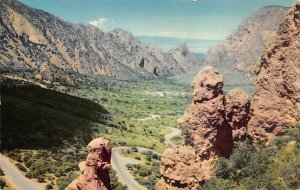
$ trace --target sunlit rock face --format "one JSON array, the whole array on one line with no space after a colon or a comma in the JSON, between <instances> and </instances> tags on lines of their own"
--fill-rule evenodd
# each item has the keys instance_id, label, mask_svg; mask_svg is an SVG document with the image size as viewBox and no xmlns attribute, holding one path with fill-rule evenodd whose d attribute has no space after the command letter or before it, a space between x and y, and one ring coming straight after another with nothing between
<instances>
[{"instance_id":1,"label":"sunlit rock face","mask_svg":"<svg viewBox=\"0 0 300 190\"><path fill-rule=\"evenodd\" d=\"M184 189L198 189L210 176L213 165L213 161L220 156L227 156L231 153L234 143L243 139L247 136L251 137L256 143L264 143L282 133L289 127L294 126L300 122L300 29L300 1L298 0L295 6L290 9L286 18L280 26L277 36L266 50L261 59L256 80L256 87L254 97L250 108L250 103L246 93L238 89L233 90L224 95L222 91L223 80L217 70L211 67L207 67L202 70L195 79L193 83L194 91L194 101L189 107L183 117L177 121L186 136L186 144L191 146L185 146L171 150L167 148L162 157L161 170L162 178L157 184L157 189L167 190ZM195 176L189 174L194 170L194 166L198 168ZM189 156L188 159L182 152L186 152Z\"/></svg>"},{"instance_id":2,"label":"sunlit rock face","mask_svg":"<svg viewBox=\"0 0 300 190\"><path fill-rule=\"evenodd\" d=\"M201 62L184 45L177 48L168 53L164 53L160 48L140 42L129 32L119 29L115 29L106 33L94 26L81 24L75 24L62 20L55 16L41 10L31 8L18 1L12 0L2 0L0 4L0 34L1 38L0 49L0 67L2 70L19 71L27 71L29 77L35 78L38 80L56 81L68 83L72 83L71 74L76 75L93 77L102 75L113 77L120 79L138 79L142 77L170 76L181 74L194 67Z\"/></svg>"},{"instance_id":3,"label":"sunlit rock face","mask_svg":"<svg viewBox=\"0 0 300 190\"><path fill-rule=\"evenodd\" d=\"M97 138L93 140L88 144L88 150L89 152L86 161L80 162L79 166L81 173L79 177L70 183L66 189L69 190L111 190L109 173L108 169L110 168L111 164L110 165L111 159L111 152L112 148L109 141L105 139L101 138Z\"/></svg>"},{"instance_id":4,"label":"sunlit rock face","mask_svg":"<svg viewBox=\"0 0 300 190\"><path fill-rule=\"evenodd\" d=\"M220 44L216 46L211 48L207 53L203 61L203 65L212 65L218 67L224 67L232 69L237 69L241 71L247 72L252 71L253 67L259 59L267 45L268 45L275 35L278 30L280 24L286 15L289 8L277 6L268 6L258 10L245 19L235 31L229 36Z\"/></svg>"},{"instance_id":5,"label":"sunlit rock face","mask_svg":"<svg viewBox=\"0 0 300 190\"><path fill-rule=\"evenodd\" d=\"M296 125L296 123L300 122L300 31L300 1L298 0L296 5L291 8L285 20L281 25L276 37L266 50L261 59L260 66L256 80L254 97L251 105L252 113L252 117L249 123L249 132L257 142L266 142L273 138L277 135L282 133L289 127Z\"/></svg>"},{"instance_id":6,"label":"sunlit rock face","mask_svg":"<svg viewBox=\"0 0 300 190\"><path fill-rule=\"evenodd\" d=\"M186 137L186 146L174 149L166 149L162 157L161 164L161 171L162 179L158 182L156 187L160 190L169 189L196 189L210 177L214 160L221 156L229 156L234 146L234 142L245 138L247 129L246 128L249 117L249 109L250 103L247 95L243 90L235 89L224 95L222 90L223 84L223 77L214 67L206 67L198 73L193 82L193 87L194 101L188 108L184 116L178 119L178 123Z\"/></svg>"}]
</instances>

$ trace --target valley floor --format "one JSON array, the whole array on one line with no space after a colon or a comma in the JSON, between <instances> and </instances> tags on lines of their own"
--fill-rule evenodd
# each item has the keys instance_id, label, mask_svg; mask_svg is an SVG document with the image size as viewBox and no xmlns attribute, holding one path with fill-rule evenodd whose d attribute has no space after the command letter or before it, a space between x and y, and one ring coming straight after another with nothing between
<instances>
[{"instance_id":1,"label":"valley floor","mask_svg":"<svg viewBox=\"0 0 300 190\"><path fill-rule=\"evenodd\" d=\"M55 99L56 95L51 92L50 95L46 93L42 100L36 100L41 97L35 97L33 103L42 102L46 107L41 109L46 110L46 114L64 114L57 119L65 119L64 113L74 112L72 117L76 116L79 123L83 119L83 127L86 122L92 133L92 138L99 137L103 137L109 139L113 142L114 147L136 147L160 154L167 146L173 146L173 137L177 138L175 143L179 144L183 142L178 130L173 129L176 125L177 118L184 113L186 106L191 102L191 89L180 85L169 83L169 81L150 81L136 82L103 80L99 80L77 86L73 88L56 88L62 94L68 94L80 99L72 99L58 95L56 99L61 98L70 101L71 105L65 104L62 110L59 105L51 105ZM86 153L85 143L78 139L74 145L70 142L65 142L60 146L54 146L47 148L19 148L4 150L3 154L13 159L18 161L18 168L21 169L28 178L36 179L49 188L60 189L64 189L78 174L78 163L85 159ZM142 159L139 163L130 163L141 165L136 167L146 167L150 171L145 175L133 174L132 182L138 184L137 182L151 181L153 184L159 177L159 172L157 169L159 160L155 161L156 165L151 165L151 162ZM97 115L93 104L83 102L86 100L98 104L108 111L111 118L111 122L98 122ZM20 97L16 97L10 95L8 100L13 103L15 100L20 107L26 104L26 110L31 108L27 106L29 99L33 97L34 93L27 92L25 100ZM112 172L112 182L114 189L127 189L116 180L118 176L121 180L120 171L114 168L118 173ZM46 127L52 128L57 122L48 122L42 121L43 127L37 129L42 130ZM126 163L121 166L125 168L127 173L132 172ZM32 118L39 115L33 111L28 110ZM76 111L79 105L82 109L82 113ZM58 108L62 111L50 111L54 108ZM17 121L23 115L15 115ZM61 124L69 121L60 121ZM122 152L115 151L118 155ZM120 158L115 156L115 159L120 160ZM89 109L92 111L89 116ZM131 189L129 184L125 184ZM47 101L50 96L51 100Z\"/></svg>"}]
</instances>

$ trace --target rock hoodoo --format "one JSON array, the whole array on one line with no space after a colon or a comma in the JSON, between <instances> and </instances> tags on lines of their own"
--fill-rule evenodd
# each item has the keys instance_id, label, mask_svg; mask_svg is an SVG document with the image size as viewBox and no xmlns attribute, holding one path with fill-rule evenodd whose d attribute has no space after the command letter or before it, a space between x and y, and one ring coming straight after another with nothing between
<instances>
[{"instance_id":1,"label":"rock hoodoo","mask_svg":"<svg viewBox=\"0 0 300 190\"><path fill-rule=\"evenodd\" d=\"M216 69L209 67L204 68L196 77L193 82L194 94L194 101L189 107L184 116L177 121L186 136L186 146L174 149L166 149L162 157L161 170L162 179L157 183L157 190L196 189L210 177L213 161L219 156L227 156L231 153L234 143L245 138L247 134L253 138L256 142L267 142L272 138L281 133L288 127L296 125L300 120L300 27L300 0L298 0L295 6L291 8L285 20L280 26L277 36L266 50L260 61L260 67L256 81L256 87L254 97L250 107L248 97L244 91L236 89L224 95L222 91L223 83L223 79Z\"/></svg>"},{"instance_id":2,"label":"rock hoodoo","mask_svg":"<svg viewBox=\"0 0 300 190\"><path fill-rule=\"evenodd\" d=\"M205 180L209 178L213 164L212 162L219 156L228 156L231 152L235 141L239 140L245 137L250 105L248 97L244 91L237 89L231 91L224 95L222 90L223 84L223 78L215 68L211 67L204 67L195 78L193 83L194 95L194 101L189 107L183 117L177 121L186 136L186 146L174 149L167 149L162 156L161 170L162 178L157 185L157 189L197 189Z\"/></svg>"},{"instance_id":3,"label":"rock hoodoo","mask_svg":"<svg viewBox=\"0 0 300 190\"><path fill-rule=\"evenodd\" d=\"M298 0L296 6L291 8L284 22L281 24L277 35L265 52L261 59L260 66L256 80L255 92L251 108L253 110L252 117L249 123L249 131L252 137L259 142L266 142L271 138L285 131L286 128L294 125L298 122L300 122L300 31L300 1Z\"/></svg>"},{"instance_id":4,"label":"rock hoodoo","mask_svg":"<svg viewBox=\"0 0 300 190\"><path fill-rule=\"evenodd\" d=\"M86 161L80 162L79 166L81 173L79 177L72 182L70 184L66 189L69 190L111 190L110 184L109 169L111 165L110 163L111 157L111 152L112 148L109 141L102 138L98 138L91 141L88 145L88 150L89 152Z\"/></svg>"}]
</instances>

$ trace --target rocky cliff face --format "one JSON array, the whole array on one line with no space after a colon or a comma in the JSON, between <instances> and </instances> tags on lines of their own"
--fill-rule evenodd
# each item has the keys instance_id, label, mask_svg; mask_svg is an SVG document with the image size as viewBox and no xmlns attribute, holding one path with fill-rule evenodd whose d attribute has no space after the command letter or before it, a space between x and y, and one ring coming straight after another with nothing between
<instances>
[{"instance_id":1,"label":"rocky cliff face","mask_svg":"<svg viewBox=\"0 0 300 190\"><path fill-rule=\"evenodd\" d=\"M286 128L293 126L298 122L300 122L300 31L300 1L298 0L296 6L292 7L283 23L281 24L277 35L271 44L265 51L261 59L259 72L256 79L255 92L251 108L253 111L251 120L249 123L249 131L254 138L258 141L265 142L277 135L285 131Z\"/></svg>"},{"instance_id":2,"label":"rocky cliff face","mask_svg":"<svg viewBox=\"0 0 300 190\"><path fill-rule=\"evenodd\" d=\"M178 123L186 137L186 146L174 149L167 149L162 156L161 171L162 178L157 185L157 189L197 189L210 175L214 160L219 156L228 156L231 152L235 141L245 138L249 112L249 100L247 95L244 91L237 89L231 91L224 95L222 90L223 84L223 78L215 68L211 67L206 67L198 73L193 82L194 96L194 101L189 107L183 117L178 120Z\"/></svg>"},{"instance_id":3,"label":"rocky cliff face","mask_svg":"<svg viewBox=\"0 0 300 190\"><path fill-rule=\"evenodd\" d=\"M243 91L236 89L231 91L224 95L222 91L223 79L216 69L209 67L204 68L196 77L193 82L194 94L194 101L189 107L185 115L177 121L187 138L186 146L174 149L167 149L162 156L161 171L162 178L157 184L157 190L190 189L198 189L210 176L214 161L219 156L228 156L231 152L235 142L242 140L247 136L251 136L256 142L267 142L275 136L285 131L287 127L295 126L300 120L300 28L300 0L298 0L296 5L290 9L286 18L280 26L278 34L271 44L266 50L261 59L260 69L257 76L255 94L252 102L251 107L247 96Z\"/></svg>"},{"instance_id":4,"label":"rocky cliff face","mask_svg":"<svg viewBox=\"0 0 300 190\"><path fill-rule=\"evenodd\" d=\"M210 49L207 53L203 61L203 65L214 65L217 67L225 67L233 69L237 69L241 71L251 71L252 68L259 59L263 52L265 48L276 33L280 24L287 12L288 8L270 6L261 9L257 11L244 20L241 24L236 31L235 31L220 44L217 46Z\"/></svg>"},{"instance_id":5,"label":"rocky cliff face","mask_svg":"<svg viewBox=\"0 0 300 190\"><path fill-rule=\"evenodd\" d=\"M74 24L64 21L50 14L40 10L30 8L14 0L2 0L0 3L0 62L1 69L10 71L19 70L23 71L28 70L35 74L37 79L52 80L62 77L69 73L76 73L91 76L104 75L124 79L131 79L140 76L157 76L166 75L168 76L182 73L193 67L197 63L197 59L187 51L183 54L178 52L173 60L172 56L172 52L166 56L159 48L141 43L133 37L131 33L118 29L105 33L95 27L90 25Z\"/></svg>"}]
</instances>

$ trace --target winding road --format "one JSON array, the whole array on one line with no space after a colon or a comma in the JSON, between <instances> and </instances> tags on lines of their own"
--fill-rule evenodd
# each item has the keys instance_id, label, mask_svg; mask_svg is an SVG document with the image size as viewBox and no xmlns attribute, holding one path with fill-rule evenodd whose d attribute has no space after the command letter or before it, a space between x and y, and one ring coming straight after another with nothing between
<instances>
[{"instance_id":1,"label":"winding road","mask_svg":"<svg viewBox=\"0 0 300 190\"><path fill-rule=\"evenodd\" d=\"M130 147L115 147L117 148L113 148L112 155L112 166L113 168L116 172L120 182L128 187L128 190L145 190L146 188L140 185L134 178L131 174L129 170L127 169L126 164L135 164L139 163L139 161L134 159L125 157L121 155L121 151L124 150L130 149ZM165 144L172 147L176 146L171 140L173 137L181 134L180 130L176 128L169 127L167 128L171 129L171 133L165 135ZM156 154L161 155L161 154L150 149L138 147L137 148L139 152L147 151L151 151Z\"/></svg>"},{"instance_id":2,"label":"winding road","mask_svg":"<svg viewBox=\"0 0 300 190\"><path fill-rule=\"evenodd\" d=\"M130 173L126 166L128 164L136 164L140 161L130 158L121 155L121 151L124 150L131 149L131 147L115 147L112 151L112 161L111 159L113 169L117 172L117 176L120 182L128 187L129 190L146 190L146 188L140 185L134 178ZM9 183L17 190L39 190L46 189L42 185L33 180L26 178L23 173L19 171L13 163L9 161L9 159L1 154L0 155L0 165L5 174L5 176ZM181 133L179 129L168 127L172 130L169 134L165 135L165 144L169 146L175 146L171 139L175 136L179 135ZM151 151L159 155L161 154L150 149L138 147L137 148L139 152L146 151Z\"/></svg>"},{"instance_id":3,"label":"winding road","mask_svg":"<svg viewBox=\"0 0 300 190\"><path fill-rule=\"evenodd\" d=\"M170 133L166 135L165 136L165 144L168 146L172 147L176 147L176 144L173 143L171 139L176 136L180 135L181 134L181 130L177 129L179 128L168 127L167 128L171 130L171 133Z\"/></svg>"},{"instance_id":4,"label":"winding road","mask_svg":"<svg viewBox=\"0 0 300 190\"><path fill-rule=\"evenodd\" d=\"M9 161L9 159L1 154L0 155L0 165L5 174L7 181L17 190L40 190L45 189L38 183L25 177L14 165L14 164Z\"/></svg>"}]
</instances>

